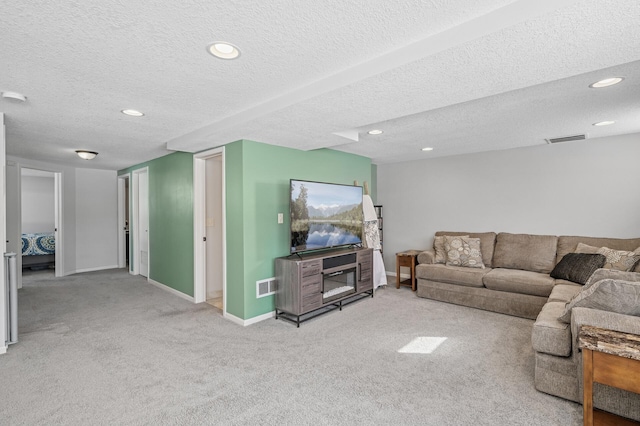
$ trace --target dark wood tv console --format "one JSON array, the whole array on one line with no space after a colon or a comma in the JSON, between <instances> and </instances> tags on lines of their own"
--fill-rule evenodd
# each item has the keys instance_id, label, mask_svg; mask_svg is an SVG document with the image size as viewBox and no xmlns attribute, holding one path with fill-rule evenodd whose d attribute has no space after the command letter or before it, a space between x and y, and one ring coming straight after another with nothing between
<instances>
[{"instance_id":1,"label":"dark wood tv console","mask_svg":"<svg viewBox=\"0 0 640 426\"><path fill-rule=\"evenodd\" d=\"M281 318L296 323L299 328L300 323L321 313L337 308L341 310L344 305L368 295L373 296L373 250L369 248L349 248L318 253L298 255L277 258L275 263L276 285L275 301L276 309L275 319Z\"/></svg>"}]
</instances>

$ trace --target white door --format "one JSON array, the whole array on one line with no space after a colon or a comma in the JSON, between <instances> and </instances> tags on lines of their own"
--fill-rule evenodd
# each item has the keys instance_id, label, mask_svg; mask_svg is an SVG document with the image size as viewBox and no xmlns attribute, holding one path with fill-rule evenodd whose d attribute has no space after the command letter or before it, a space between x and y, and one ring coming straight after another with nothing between
<instances>
[{"instance_id":1,"label":"white door","mask_svg":"<svg viewBox=\"0 0 640 426\"><path fill-rule=\"evenodd\" d=\"M206 211L205 215L206 255L205 277L206 281L206 297L213 305L223 309L222 303L223 297L222 250L223 246L222 239L222 156L219 155L205 160L205 205Z\"/></svg>"},{"instance_id":2,"label":"white door","mask_svg":"<svg viewBox=\"0 0 640 426\"><path fill-rule=\"evenodd\" d=\"M149 212L148 189L148 173L146 171L139 173L138 186L138 238L139 244L137 252L139 261L139 274L148 278L149 272Z\"/></svg>"}]
</instances>

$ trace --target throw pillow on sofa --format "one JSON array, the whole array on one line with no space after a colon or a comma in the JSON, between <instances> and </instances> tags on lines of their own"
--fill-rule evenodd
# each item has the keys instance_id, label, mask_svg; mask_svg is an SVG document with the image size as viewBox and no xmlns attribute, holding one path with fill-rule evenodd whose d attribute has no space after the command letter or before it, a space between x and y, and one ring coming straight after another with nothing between
<instances>
[{"instance_id":1,"label":"throw pillow on sofa","mask_svg":"<svg viewBox=\"0 0 640 426\"><path fill-rule=\"evenodd\" d=\"M446 262L446 266L461 266L475 268L485 268L482 258L480 248L480 238L473 238L457 236L445 236L445 248L447 257Z\"/></svg>"},{"instance_id":2,"label":"throw pillow on sofa","mask_svg":"<svg viewBox=\"0 0 640 426\"><path fill-rule=\"evenodd\" d=\"M597 253L605 255L607 257L607 261L603 267L606 269L611 269L625 271L631 271L640 260L640 247L639 247L633 251L616 250L605 247L595 247L582 243L578 243L575 252L578 253Z\"/></svg>"},{"instance_id":3,"label":"throw pillow on sofa","mask_svg":"<svg viewBox=\"0 0 640 426\"><path fill-rule=\"evenodd\" d=\"M439 264L445 264L447 259L446 251L445 246L445 236L440 235L434 237L434 250L435 254L434 263ZM468 237L468 235L463 235L462 237Z\"/></svg>"},{"instance_id":4,"label":"throw pillow on sofa","mask_svg":"<svg viewBox=\"0 0 640 426\"><path fill-rule=\"evenodd\" d=\"M603 279L586 285L571 301L566 304L563 314L558 318L566 323L571 323L571 310L575 307L585 307L629 315L640 316L640 282L626 281L611 279Z\"/></svg>"},{"instance_id":5,"label":"throw pillow on sofa","mask_svg":"<svg viewBox=\"0 0 640 426\"><path fill-rule=\"evenodd\" d=\"M603 267L606 261L606 257L602 254L568 253L558 263L551 272L550 276L554 278L566 280L582 284L584 285L594 272L598 269Z\"/></svg>"},{"instance_id":6,"label":"throw pillow on sofa","mask_svg":"<svg viewBox=\"0 0 640 426\"><path fill-rule=\"evenodd\" d=\"M604 266L605 269L614 269L624 271L631 271L640 259L640 247L634 251L615 250L605 247L600 247L597 252L606 256L606 262Z\"/></svg>"}]
</instances>

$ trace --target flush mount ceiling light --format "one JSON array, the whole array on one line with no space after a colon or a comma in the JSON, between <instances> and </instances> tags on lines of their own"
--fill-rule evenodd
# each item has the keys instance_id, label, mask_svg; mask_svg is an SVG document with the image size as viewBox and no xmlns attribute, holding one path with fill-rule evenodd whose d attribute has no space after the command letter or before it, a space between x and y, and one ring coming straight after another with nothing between
<instances>
[{"instance_id":1,"label":"flush mount ceiling light","mask_svg":"<svg viewBox=\"0 0 640 426\"><path fill-rule=\"evenodd\" d=\"M383 131L378 129L375 129L368 131L368 134L373 135L378 135L383 133Z\"/></svg>"},{"instance_id":2,"label":"flush mount ceiling light","mask_svg":"<svg viewBox=\"0 0 640 426\"><path fill-rule=\"evenodd\" d=\"M240 53L239 49L235 46L229 43L221 41L216 41L207 46L207 51L212 55L218 58L223 59L235 59L239 57Z\"/></svg>"},{"instance_id":3,"label":"flush mount ceiling light","mask_svg":"<svg viewBox=\"0 0 640 426\"><path fill-rule=\"evenodd\" d=\"M95 158L98 154L97 152L84 150L76 150L77 155L81 158L85 160L91 160Z\"/></svg>"},{"instance_id":4,"label":"flush mount ceiling light","mask_svg":"<svg viewBox=\"0 0 640 426\"><path fill-rule=\"evenodd\" d=\"M595 82L588 87L593 88L601 88L611 86L619 83L623 81L625 77L610 77L612 78L608 78Z\"/></svg>"},{"instance_id":5,"label":"flush mount ceiling light","mask_svg":"<svg viewBox=\"0 0 640 426\"><path fill-rule=\"evenodd\" d=\"M429 147L424 147L426 148L422 148L421 150L426 152L427 151L431 151L435 148Z\"/></svg>"},{"instance_id":6,"label":"flush mount ceiling light","mask_svg":"<svg viewBox=\"0 0 640 426\"><path fill-rule=\"evenodd\" d=\"M137 117L145 116L143 115L145 114L141 112L133 109L125 109L120 111L126 115Z\"/></svg>"},{"instance_id":7,"label":"flush mount ceiling light","mask_svg":"<svg viewBox=\"0 0 640 426\"><path fill-rule=\"evenodd\" d=\"M600 121L602 122L593 123L593 126L604 126L611 125L615 123L615 121Z\"/></svg>"},{"instance_id":8,"label":"flush mount ceiling light","mask_svg":"<svg viewBox=\"0 0 640 426\"><path fill-rule=\"evenodd\" d=\"M21 94L16 92L6 91L7 92L2 92L2 97L6 99L13 100L20 102L24 102L26 101L26 97L25 96Z\"/></svg>"}]
</instances>

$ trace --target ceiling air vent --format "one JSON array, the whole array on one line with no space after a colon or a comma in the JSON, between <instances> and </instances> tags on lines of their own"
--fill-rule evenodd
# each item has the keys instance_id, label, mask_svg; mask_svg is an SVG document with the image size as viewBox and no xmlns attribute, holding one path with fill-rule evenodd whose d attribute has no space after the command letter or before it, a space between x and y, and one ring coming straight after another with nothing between
<instances>
[{"instance_id":1,"label":"ceiling air vent","mask_svg":"<svg viewBox=\"0 0 640 426\"><path fill-rule=\"evenodd\" d=\"M553 138L546 139L547 143L551 144L563 142L580 140L584 140L588 137L587 136L586 134L582 134L578 135L569 136Z\"/></svg>"}]
</instances>

